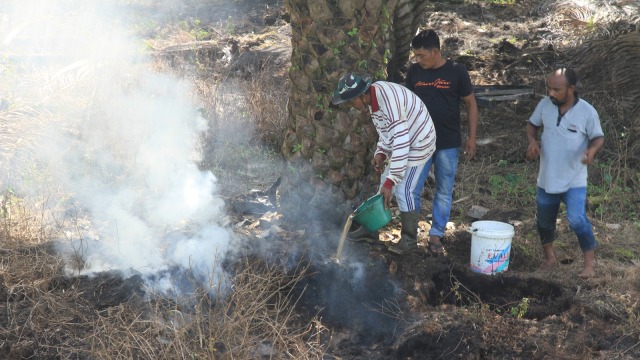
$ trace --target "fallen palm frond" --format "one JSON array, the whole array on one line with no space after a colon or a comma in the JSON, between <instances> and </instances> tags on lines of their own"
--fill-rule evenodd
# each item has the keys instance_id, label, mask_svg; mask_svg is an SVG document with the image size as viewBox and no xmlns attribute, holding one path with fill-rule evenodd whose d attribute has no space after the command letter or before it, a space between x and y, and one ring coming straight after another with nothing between
<instances>
[{"instance_id":1,"label":"fallen palm frond","mask_svg":"<svg viewBox=\"0 0 640 360\"><path fill-rule=\"evenodd\" d=\"M549 3L553 11L550 16L560 27L569 29L569 32L579 36L568 42L575 45L587 40L607 38L611 39L621 34L632 31L640 24L640 16L637 14L639 9L638 4L619 2L615 3L599 0L564 0L564 1Z\"/></svg>"},{"instance_id":2,"label":"fallen palm frond","mask_svg":"<svg viewBox=\"0 0 640 360\"><path fill-rule=\"evenodd\" d=\"M640 144L633 140L640 134L640 89L637 85L640 81L640 68L628 65L640 63L640 32L631 32L619 36L613 39L597 40L577 49L571 56L576 59L580 59L580 63L576 66L581 79L582 87L586 93L598 94L593 97L593 103L600 112L601 117L616 116L617 121L604 124L609 128L610 141L608 147L618 148L620 154L624 156L619 160L624 167L635 169L640 162ZM630 176L635 183L639 180Z\"/></svg>"}]
</instances>

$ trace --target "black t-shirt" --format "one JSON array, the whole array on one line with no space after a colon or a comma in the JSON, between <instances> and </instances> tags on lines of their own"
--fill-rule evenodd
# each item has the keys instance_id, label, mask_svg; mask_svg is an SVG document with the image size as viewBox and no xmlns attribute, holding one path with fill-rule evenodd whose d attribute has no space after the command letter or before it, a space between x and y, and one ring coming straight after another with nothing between
<instances>
[{"instance_id":1,"label":"black t-shirt","mask_svg":"<svg viewBox=\"0 0 640 360\"><path fill-rule=\"evenodd\" d=\"M427 107L435 126L436 132L436 149L447 149L461 146L460 115L460 99L473 93L473 86L470 79L469 74L464 65L447 60L444 65L436 69L424 69L417 64L412 64L407 72L406 81L406 86L420 97Z\"/></svg>"}]
</instances>

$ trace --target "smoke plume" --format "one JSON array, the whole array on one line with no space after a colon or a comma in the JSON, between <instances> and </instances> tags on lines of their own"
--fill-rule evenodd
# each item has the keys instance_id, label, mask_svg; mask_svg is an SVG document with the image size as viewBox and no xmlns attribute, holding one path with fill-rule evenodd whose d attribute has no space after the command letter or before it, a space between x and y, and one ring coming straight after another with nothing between
<instances>
[{"instance_id":1,"label":"smoke plume","mask_svg":"<svg viewBox=\"0 0 640 360\"><path fill-rule=\"evenodd\" d=\"M121 270L126 274L151 275L178 268L191 270L202 279L221 279L220 260L230 246L231 236L224 226L223 202L216 195L216 179L212 172L198 169L200 153L199 134L207 129L207 121L199 114L190 84L167 74L154 72L145 54L145 43L129 34L125 5L118 1L30 1L9 1L0 12L0 53L5 54L0 64L0 97L9 107L0 118L14 135L10 150L3 150L3 188L12 188L22 196L46 198L44 207L53 222L63 230L59 235L59 249L66 259L69 274L87 274L109 270ZM152 285L162 292L176 288L169 278L162 277ZM10 113L14 115L14 122L6 122Z\"/></svg>"}]
</instances>

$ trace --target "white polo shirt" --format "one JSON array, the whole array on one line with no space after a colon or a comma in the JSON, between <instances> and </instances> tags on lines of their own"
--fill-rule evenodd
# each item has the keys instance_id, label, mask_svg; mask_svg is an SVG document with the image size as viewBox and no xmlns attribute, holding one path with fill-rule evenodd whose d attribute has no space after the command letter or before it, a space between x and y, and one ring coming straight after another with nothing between
<instances>
[{"instance_id":1,"label":"white polo shirt","mask_svg":"<svg viewBox=\"0 0 640 360\"><path fill-rule=\"evenodd\" d=\"M531 124L538 127L542 126L540 167L537 181L537 185L542 188L548 193L556 194L565 192L572 188L587 186L587 166L581 162L590 140L604 136L598 115L593 106L581 99L563 115L559 123L557 122L558 116L558 107L552 103L548 96L540 101L529 120Z\"/></svg>"}]
</instances>

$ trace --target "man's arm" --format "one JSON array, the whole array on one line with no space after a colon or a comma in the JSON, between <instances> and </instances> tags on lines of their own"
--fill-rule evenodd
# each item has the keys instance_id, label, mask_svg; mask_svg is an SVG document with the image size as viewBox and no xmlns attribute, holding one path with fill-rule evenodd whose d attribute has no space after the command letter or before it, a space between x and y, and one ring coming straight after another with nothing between
<instances>
[{"instance_id":1,"label":"man's arm","mask_svg":"<svg viewBox=\"0 0 640 360\"><path fill-rule=\"evenodd\" d=\"M525 131L527 140L529 144L526 155L528 160L533 160L538 158L540 154L540 149L537 138L538 132L539 127L536 126L529 122L528 121Z\"/></svg>"},{"instance_id":2,"label":"man's arm","mask_svg":"<svg viewBox=\"0 0 640 360\"><path fill-rule=\"evenodd\" d=\"M588 165L592 163L595 158L595 156L599 150L603 147L604 143L604 137L597 137L591 140L590 141L587 149L581 162Z\"/></svg>"},{"instance_id":3,"label":"man's arm","mask_svg":"<svg viewBox=\"0 0 640 360\"><path fill-rule=\"evenodd\" d=\"M469 159L475 158L476 152L476 141L477 137L478 117L478 111L476 99L474 93L471 93L470 95L463 97L464 102L466 107L468 120L468 136L465 149L466 154Z\"/></svg>"}]
</instances>

